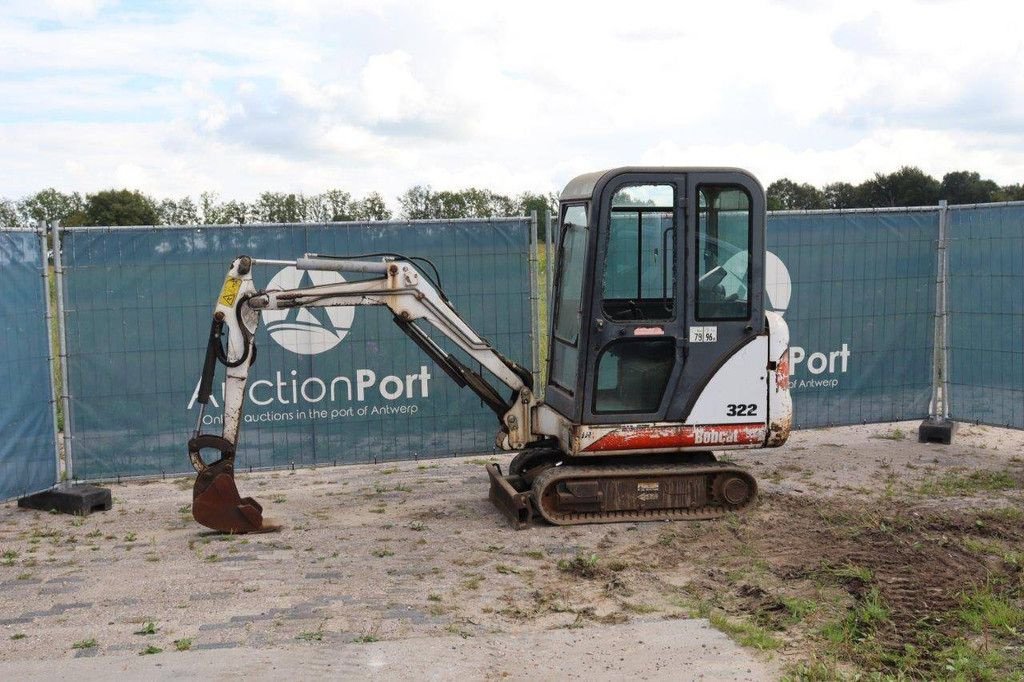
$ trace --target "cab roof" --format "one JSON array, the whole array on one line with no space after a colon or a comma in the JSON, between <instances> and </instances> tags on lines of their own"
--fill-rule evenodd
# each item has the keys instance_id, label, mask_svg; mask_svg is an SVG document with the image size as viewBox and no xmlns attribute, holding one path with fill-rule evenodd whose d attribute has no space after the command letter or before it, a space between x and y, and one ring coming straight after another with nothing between
<instances>
[{"instance_id":1,"label":"cab roof","mask_svg":"<svg viewBox=\"0 0 1024 682\"><path fill-rule=\"evenodd\" d=\"M588 173L573 178L565 187L560 196L561 201L588 199L592 198L595 188L599 185L618 175L637 173L665 174L700 173L712 172L723 173L739 173L750 177L756 181L754 177L750 172L743 169L732 167L708 167L700 166L688 167L666 166L625 166L616 168Z\"/></svg>"}]
</instances>

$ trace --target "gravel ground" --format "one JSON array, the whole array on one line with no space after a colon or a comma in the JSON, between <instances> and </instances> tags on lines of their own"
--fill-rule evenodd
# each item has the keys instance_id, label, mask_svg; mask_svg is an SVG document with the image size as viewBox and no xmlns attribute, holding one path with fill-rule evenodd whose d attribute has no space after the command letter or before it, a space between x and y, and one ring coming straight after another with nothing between
<instances>
[{"instance_id":1,"label":"gravel ground","mask_svg":"<svg viewBox=\"0 0 1024 682\"><path fill-rule=\"evenodd\" d=\"M335 664L339 675L373 672L398 676L557 677L572 671L590 679L633 675L658 680L687 660L712 679L771 679L807 652L799 639L765 648L732 632L743 648L697 619L694 597L722 562L769 560L772 547L740 551L725 540L801 516L808 545L786 550L814 552L814 510L838 503L872 505L906 493L919 509L977 506L978 496L928 494L952 472L1005 472L1016 484L983 493L983 505L1021 505L1024 433L987 427L962 427L951 446L916 443L916 422L800 431L782 449L729 453L730 459L753 470L761 483L762 501L738 521L642 523L561 528L539 525L516 533L487 501L486 461L508 462L511 457L466 458L244 474L238 477L240 491L261 500L268 516L284 525L280 533L228 537L206 532L190 519L191 478L113 485L114 510L79 518L20 510L11 502L0 508L0 677L96 676L119 670L141 674L231 673L219 660L271 677L265 665L245 662L273 660L282 666ZM620 650L602 644L595 652L580 643L620 642ZM146 649L163 653L139 657Z\"/></svg>"}]
</instances>

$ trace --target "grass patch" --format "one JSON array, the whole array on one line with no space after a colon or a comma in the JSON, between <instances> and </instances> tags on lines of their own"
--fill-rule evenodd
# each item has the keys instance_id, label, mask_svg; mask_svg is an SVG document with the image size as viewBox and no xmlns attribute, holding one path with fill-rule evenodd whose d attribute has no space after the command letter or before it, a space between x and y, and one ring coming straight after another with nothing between
<instances>
[{"instance_id":1,"label":"grass patch","mask_svg":"<svg viewBox=\"0 0 1024 682\"><path fill-rule=\"evenodd\" d=\"M295 638L296 640L308 642L319 642L323 640L324 636L322 629L319 629L315 631L305 631L298 634Z\"/></svg>"},{"instance_id":2,"label":"grass patch","mask_svg":"<svg viewBox=\"0 0 1024 682\"><path fill-rule=\"evenodd\" d=\"M577 553L572 560L564 559L557 561L557 566L560 571L584 578L596 578L600 573L598 565L599 559L596 554L585 554Z\"/></svg>"},{"instance_id":3,"label":"grass patch","mask_svg":"<svg viewBox=\"0 0 1024 682\"><path fill-rule=\"evenodd\" d=\"M94 648L98 646L98 641L94 638L90 638L74 642L71 648L77 650L82 650Z\"/></svg>"},{"instance_id":4,"label":"grass patch","mask_svg":"<svg viewBox=\"0 0 1024 682\"><path fill-rule=\"evenodd\" d=\"M903 441L907 436L905 432L898 428L894 428L887 431L874 434L870 437L876 439L882 439L896 441Z\"/></svg>"},{"instance_id":5,"label":"grass patch","mask_svg":"<svg viewBox=\"0 0 1024 682\"><path fill-rule=\"evenodd\" d=\"M842 619L828 624L823 628L821 633L827 641L837 646L852 646L861 644L873 637L876 629L890 620L890 613L876 588L872 588Z\"/></svg>"},{"instance_id":6,"label":"grass patch","mask_svg":"<svg viewBox=\"0 0 1024 682\"><path fill-rule=\"evenodd\" d=\"M731 619L719 612L712 612L709 617L711 625L731 638L742 646L755 648L759 650L774 650L782 647L782 642L764 628L748 621Z\"/></svg>"},{"instance_id":7,"label":"grass patch","mask_svg":"<svg viewBox=\"0 0 1024 682\"><path fill-rule=\"evenodd\" d=\"M176 650L180 652L187 651L191 649L193 642L192 638L182 638L173 641Z\"/></svg>"},{"instance_id":8,"label":"grass patch","mask_svg":"<svg viewBox=\"0 0 1024 682\"><path fill-rule=\"evenodd\" d=\"M969 495L981 492L1007 490L1019 487L1017 481L1008 473L1004 471L975 471L968 474L953 472L948 473L943 476L926 481L919 487L919 493L926 495Z\"/></svg>"},{"instance_id":9,"label":"grass patch","mask_svg":"<svg viewBox=\"0 0 1024 682\"><path fill-rule=\"evenodd\" d=\"M354 643L371 643L380 641L380 638L376 634L372 633L366 633L356 637L351 641Z\"/></svg>"},{"instance_id":10,"label":"grass patch","mask_svg":"<svg viewBox=\"0 0 1024 682\"><path fill-rule=\"evenodd\" d=\"M143 650L139 652L139 655L150 655L162 653L163 649L154 645L149 645Z\"/></svg>"},{"instance_id":11,"label":"grass patch","mask_svg":"<svg viewBox=\"0 0 1024 682\"><path fill-rule=\"evenodd\" d=\"M859 580L865 583L870 583L873 579L873 573L869 568L853 564L847 564L843 566L831 569L830 572L833 576L843 580Z\"/></svg>"},{"instance_id":12,"label":"grass patch","mask_svg":"<svg viewBox=\"0 0 1024 682\"><path fill-rule=\"evenodd\" d=\"M465 577L462 583L465 588L471 590L477 590L484 579L482 575L476 574L470 574Z\"/></svg>"},{"instance_id":13,"label":"grass patch","mask_svg":"<svg viewBox=\"0 0 1024 682\"><path fill-rule=\"evenodd\" d=\"M800 622L808 616L816 611L818 607L817 603L811 600L796 597L780 596L780 602L785 608L791 622Z\"/></svg>"},{"instance_id":14,"label":"grass patch","mask_svg":"<svg viewBox=\"0 0 1024 682\"><path fill-rule=\"evenodd\" d=\"M982 634L994 631L1001 633L1018 633L1024 626L1024 610L1004 595L996 593L989 584L979 589L965 594L961 598L961 607L957 614L961 622L973 633Z\"/></svg>"},{"instance_id":15,"label":"grass patch","mask_svg":"<svg viewBox=\"0 0 1024 682\"><path fill-rule=\"evenodd\" d=\"M140 630L134 632L135 635L153 635L157 633L158 629L154 621L147 621Z\"/></svg>"},{"instance_id":16,"label":"grass patch","mask_svg":"<svg viewBox=\"0 0 1024 682\"><path fill-rule=\"evenodd\" d=\"M17 641L22 639L26 639L27 635L23 633L16 633L12 635L11 635L9 639L13 641Z\"/></svg>"}]
</instances>

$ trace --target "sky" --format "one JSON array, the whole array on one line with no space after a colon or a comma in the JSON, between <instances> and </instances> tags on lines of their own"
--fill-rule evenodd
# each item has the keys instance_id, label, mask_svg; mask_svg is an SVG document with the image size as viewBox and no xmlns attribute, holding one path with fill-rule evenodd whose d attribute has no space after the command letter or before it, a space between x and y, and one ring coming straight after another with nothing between
<instances>
[{"instance_id":1,"label":"sky","mask_svg":"<svg viewBox=\"0 0 1024 682\"><path fill-rule=\"evenodd\" d=\"M389 202L415 183L448 190L477 185L501 192L558 191L577 174L619 165L714 165L747 167L766 185L782 177L818 185L833 181L856 182L912 164L939 178L947 171L969 169L1004 184L1024 182L1024 3L975 0L648 2L305 0L176 1L0 0L0 197L18 198L48 186L85 193L123 186L166 198L215 191L225 199L253 200L263 190L313 193L337 187L359 195L379 190Z\"/></svg>"}]
</instances>

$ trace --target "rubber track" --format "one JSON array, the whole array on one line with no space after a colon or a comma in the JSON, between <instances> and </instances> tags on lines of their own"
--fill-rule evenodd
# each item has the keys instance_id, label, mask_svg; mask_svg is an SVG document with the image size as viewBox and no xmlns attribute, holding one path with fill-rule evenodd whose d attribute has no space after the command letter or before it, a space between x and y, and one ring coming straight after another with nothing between
<instances>
[{"instance_id":1,"label":"rubber track","mask_svg":"<svg viewBox=\"0 0 1024 682\"><path fill-rule=\"evenodd\" d=\"M747 470L727 463L711 464L683 464L674 465L592 466L569 465L555 466L537 476L532 487L532 499L534 508L550 523L557 525L665 520L705 520L718 518L732 512L743 512L756 500L758 492L756 480ZM543 508L543 492L550 486L566 480L602 478L620 478L640 476L666 476L719 474L733 473L747 480L753 489L746 503L739 505L712 503L696 508L636 510L626 510L602 512L557 512ZM714 479L709 477L708 497L710 500Z\"/></svg>"}]
</instances>

